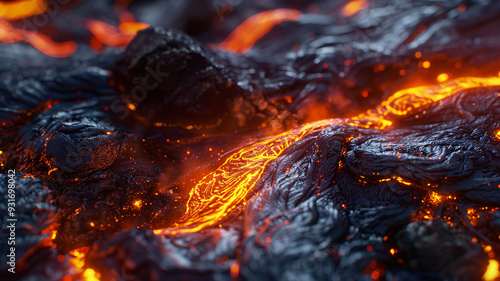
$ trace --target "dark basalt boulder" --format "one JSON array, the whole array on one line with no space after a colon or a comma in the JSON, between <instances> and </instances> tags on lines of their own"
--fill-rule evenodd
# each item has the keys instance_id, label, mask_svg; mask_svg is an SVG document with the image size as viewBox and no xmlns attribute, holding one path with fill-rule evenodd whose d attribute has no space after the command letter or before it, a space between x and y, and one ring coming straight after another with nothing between
<instances>
[{"instance_id":1,"label":"dark basalt boulder","mask_svg":"<svg viewBox=\"0 0 500 281\"><path fill-rule=\"evenodd\" d=\"M152 27L138 33L127 49L118 59L111 78L118 95L124 103L129 104L140 118L150 124L161 122L169 124L180 124L184 126L200 125L213 126L220 122L230 109L230 103L243 93L233 78L228 67L204 44L179 31L167 30L157 27Z\"/></svg>"},{"instance_id":2,"label":"dark basalt boulder","mask_svg":"<svg viewBox=\"0 0 500 281\"><path fill-rule=\"evenodd\" d=\"M413 271L435 272L441 276L456 280L480 280L486 269L488 257L479 243L472 243L472 236L451 226L444 222L431 220L415 222L407 225L396 234L395 239L395 245L407 268Z\"/></svg>"}]
</instances>

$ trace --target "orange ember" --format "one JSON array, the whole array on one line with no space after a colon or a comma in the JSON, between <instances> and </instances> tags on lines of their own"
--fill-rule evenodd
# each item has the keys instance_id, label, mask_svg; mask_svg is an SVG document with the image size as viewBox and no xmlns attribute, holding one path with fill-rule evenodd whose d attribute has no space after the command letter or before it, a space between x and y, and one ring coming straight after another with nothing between
<instances>
[{"instance_id":1,"label":"orange ember","mask_svg":"<svg viewBox=\"0 0 500 281\"><path fill-rule=\"evenodd\" d=\"M121 23L118 28L123 34L131 36L135 36L137 33L138 32L147 28L148 26L149 28L149 24L137 22L123 22L125 23Z\"/></svg>"},{"instance_id":2,"label":"orange ember","mask_svg":"<svg viewBox=\"0 0 500 281\"><path fill-rule=\"evenodd\" d=\"M265 11L252 16L246 20L240 25L221 43L215 45L223 50L239 54L243 54L249 51L257 41L270 31L273 27L285 21L299 21L302 15L301 11L290 9L275 9L273 10Z\"/></svg>"},{"instance_id":3,"label":"orange ember","mask_svg":"<svg viewBox=\"0 0 500 281\"><path fill-rule=\"evenodd\" d=\"M0 1L0 18L11 20L16 20L43 13L44 13L47 7L47 0L19 0L17 1L12 1L6 2L4 1Z\"/></svg>"},{"instance_id":4,"label":"orange ember","mask_svg":"<svg viewBox=\"0 0 500 281\"><path fill-rule=\"evenodd\" d=\"M95 270L91 268L87 268L82 275L84 281L99 281L100 279L100 275Z\"/></svg>"},{"instance_id":5,"label":"orange ember","mask_svg":"<svg viewBox=\"0 0 500 281\"><path fill-rule=\"evenodd\" d=\"M84 270L85 262L85 257L89 250L89 247L81 247L83 248L76 249L69 252L69 253L72 257L69 260L75 269L81 276L83 281L99 281L101 276L98 272L91 268L85 268ZM75 280L72 278L68 278L68 280Z\"/></svg>"},{"instance_id":6,"label":"orange ember","mask_svg":"<svg viewBox=\"0 0 500 281\"><path fill-rule=\"evenodd\" d=\"M442 73L438 75L436 79L439 83L445 82L445 81L449 80L449 75L446 73Z\"/></svg>"},{"instance_id":7,"label":"orange ember","mask_svg":"<svg viewBox=\"0 0 500 281\"><path fill-rule=\"evenodd\" d=\"M367 7L367 1L365 0L351 0L347 5L346 4L342 10L342 14L347 17L351 16L363 9Z\"/></svg>"}]
</instances>

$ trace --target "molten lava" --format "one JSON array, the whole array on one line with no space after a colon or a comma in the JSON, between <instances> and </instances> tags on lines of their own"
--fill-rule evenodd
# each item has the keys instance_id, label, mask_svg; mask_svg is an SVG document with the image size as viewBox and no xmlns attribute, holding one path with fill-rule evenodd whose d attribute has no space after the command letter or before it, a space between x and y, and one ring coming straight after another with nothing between
<instances>
[{"instance_id":1,"label":"molten lava","mask_svg":"<svg viewBox=\"0 0 500 281\"><path fill-rule=\"evenodd\" d=\"M18 0L16 1L7 2L1 1L0 4L0 18L11 20L16 20L43 13L47 7L47 0Z\"/></svg>"},{"instance_id":2,"label":"molten lava","mask_svg":"<svg viewBox=\"0 0 500 281\"><path fill-rule=\"evenodd\" d=\"M499 280L499 263L494 254L498 248L497 233L493 236L493 243L475 234L481 234L481 223L485 221L485 209L466 207L466 214L462 212L458 203L468 204L466 200L487 201L490 193L496 196L498 170L492 171L488 163L496 163L496 154L491 161L485 157L492 154L474 153L480 150L494 153L500 139L500 130L492 112L498 109L498 98L495 97L500 89L500 77L464 77L454 79L464 74L445 68L453 64L469 71L468 62L473 55L460 55L459 62L444 64L424 45L417 48L401 48L401 52L412 50L411 53L404 53L405 70L400 68L403 62L399 64L386 60L386 57L393 59L399 55L395 52L393 56L378 50L389 50L381 45L381 48L375 48L378 42L365 46L365 42L347 43L355 41L347 36L350 26L355 29L360 27L349 22L357 19L347 17L359 15L368 16L363 10L375 4L367 0L349 0L333 6L325 16L326 19L334 10L336 15L332 21L322 23L320 18L317 22L302 20L302 11L289 9L273 9L256 14L245 20L223 42L210 45L220 50L203 49L203 52L191 52L196 46L190 38L182 34L181 39L173 38L167 48L157 48L146 56L152 61L159 58L158 68L166 74L155 93L148 92L149 97L169 98L171 92L179 92L180 96L188 91L179 90L178 84L193 84L192 91L201 96L215 96L216 103L226 99L231 108L243 109L260 118L254 123L267 125L269 120L279 119L281 123L285 115L295 122L285 128L293 127L295 124L303 124L290 131L250 143L248 143L218 159L220 161L211 172L200 173L185 192L177 185L169 186L180 178L185 179L184 167L191 167L210 158L202 153L207 150L219 156L229 147L234 147L234 142L229 145L208 142L217 128L225 129L223 125L203 132L195 121L188 126L181 125L167 128L169 117L154 123L155 129L145 123L134 123L144 111L152 111L148 107L155 102L129 103L123 99L123 110L129 109L133 114L123 118L123 127L108 127L118 113L109 102L117 98L117 93L121 98L128 88L120 84L121 88L116 86L119 79L109 79L110 73L116 73L112 66L120 52L112 52L108 60L107 53L100 55L96 62L89 60L89 68L81 72L71 73L71 76L65 77L65 70L58 69L57 63L53 66L57 77L62 77L51 81L52 75L43 76L43 81L37 81L38 77L33 78L28 74L17 75L22 78L9 84L6 82L5 93L12 90L13 102L15 106L18 98L24 93L40 95L39 101L51 99L50 105L36 113L31 111L25 117L23 108L5 112L16 116L3 117L7 120L19 121L19 128L23 128L18 134L19 137L27 132L36 132L23 140L44 139L40 144L26 149L9 135L9 145L2 146L0 166L11 166L22 150L30 152L24 164L29 165L30 171L43 171L35 176L26 175L51 184L46 186L57 196L58 209L54 213L61 214L59 222L41 233L52 235L45 239L42 246L55 253L58 251L56 261L70 269L62 280L111 280L110 275L123 275L129 271L138 276L136 280L146 280L134 269L147 268L159 280L169 279L164 276L179 269L172 264L172 270L163 266L179 257L185 258L182 270L188 271L197 266L197 255L205 257L212 254L206 251L201 238L221 243L214 247L225 248L230 250L223 257L216 257L215 264L231 278L251 279L249 268L262 268L259 264L260 260L272 256L266 251L280 246L277 242L282 236L285 247L296 241L290 241L299 236L302 240L296 248L305 256L316 256L302 252L308 242L315 247L318 245L316 238L333 240L325 242L325 247L314 248L315 253L325 253L325 261L347 258L341 257L340 251L359 256L371 261L369 270L365 274L368 279L388 279L389 269L374 261L375 254L383 257L384 250L395 265L397 261L405 267L412 264L403 262L402 254L412 253L391 241L396 241L393 229L384 229L385 226L379 222L393 215L400 216L400 210L409 210L409 215L402 214L400 218L387 220L391 225L424 221L420 228L436 229L431 223L442 223L453 227L463 222L479 232L471 234L455 227L467 235L463 241L477 243L484 260L478 261L486 269L487 262L490 260L483 280ZM19 29L19 20L41 14L49 10L46 0L0 0L0 42L13 43L23 41L31 45L42 53L59 59L73 55L77 51L79 42L100 51L105 46L125 48L140 30L146 29L150 25L136 21L134 15L126 9L133 0L115 0L114 11L118 17L96 16L78 21L83 40L70 37L74 40L60 43L49 37L54 34L41 33L40 31ZM429 108L437 108L432 117L439 115L436 112L444 108L468 122L476 116L459 115L464 97L469 95L464 90L490 88L485 97L495 101L494 108L487 113L492 115L482 115L480 121L492 125L481 131L480 136L487 136L488 145L473 139L469 142L460 143L462 135L454 135L455 122L445 123L450 138L412 144L411 133L409 138L406 132L417 133L424 126L421 136L439 138L445 133L433 132L434 127L426 124L441 124L441 118L418 120L423 122L407 122L431 115ZM270 60L267 65L256 57L265 51L264 48L248 53L262 38L267 39L283 30L275 27L284 21L301 21L297 23L286 24L283 29L304 24L306 27L313 26L309 37L318 40L302 45L297 40L282 40L295 43L301 50L308 50L306 55L298 55L283 68L273 68L282 62ZM326 107L325 113L310 114L316 119L306 119L297 114L302 106L300 103L313 103L315 98L323 98L318 103L326 100L324 95L341 91L350 107L365 105L364 102L370 101L371 109L350 119L330 119L333 111ZM260 206L260 199L268 195L265 191L266 188L276 190L288 196L290 194L288 187L290 177L297 177L290 181L302 193L307 187L300 181L294 181L297 178L305 178L315 183L307 186L311 188L304 197L315 205L305 211L306 204L299 207L303 209L282 209L287 210L273 217L263 217L268 210L264 206L279 211L279 200L271 201L276 197L270 197L269 205ZM91 163L88 166L75 164L73 168L79 169L63 175L62 166L67 160L53 160L66 152L60 150L65 143L81 145L88 156L82 156L79 149L75 155ZM260 135L263 132L256 132L265 126L250 127L251 122L239 124L236 139L239 143L243 131L244 137ZM426 85L422 81L438 81L438 85L414 87L395 92L381 102L381 95L393 86L403 88L401 85ZM432 161L435 154L441 155L441 150L452 147L454 141L458 151L450 151L455 155L442 161ZM152 261L140 256L141 260L134 260L136 251L149 252L161 248L158 254L148 256ZM463 184L463 189L457 192L441 189L441 184ZM173 224L173 219L182 216L172 227L154 230L153 234L174 235L181 233L179 237L164 237L151 234L151 227L160 228ZM294 168L305 163L316 170L311 174L294 171ZM133 68L146 82L149 68L142 67L141 63ZM357 208L365 203L372 203L378 195L381 202L376 210L371 205L364 210ZM344 28L332 34L322 31L322 29L333 28L326 24L339 25ZM408 79L412 84L393 83L393 79L404 79L404 77L418 77L422 79ZM117 138L117 147L106 146L116 140L107 137L121 137L121 129L131 129L123 133L123 141ZM458 56L454 51L442 51L448 62ZM70 216L63 213L80 203L90 208L78 208ZM43 28L44 32L58 32L57 22ZM465 54L467 49L484 43L474 39L474 45L466 44L460 48ZM187 33L198 23L190 18L186 19ZM467 189L469 184L477 184L481 189L477 194ZM99 113L90 117L92 122L82 121L85 112ZM472 76L488 73L478 66L476 72L466 72ZM234 89L241 99L233 102L231 94L225 95ZM110 140L102 143L102 151L96 152L96 140ZM50 123L42 123L45 119L59 123L49 129L43 126ZM319 148L316 152L311 143L314 142L315 148L323 144L330 149L327 153ZM350 58L338 57L339 49L345 49ZM493 216L500 209L488 207L488 215ZM442 174L453 176L448 181L439 181ZM198 102L199 108L211 108L204 102ZM108 226L98 219L109 216ZM179 110L181 118L189 118L189 114ZM360 237L348 236L355 228ZM458 12L464 12L468 6L459 5ZM299 255L291 255L288 260L300 260ZM475 156L486 164L475 165ZM14 134L17 123L7 128ZM258 221L250 215L257 214L264 219ZM373 64L373 57L382 56L382 59ZM369 69L366 76L354 74ZM66 36L70 28L60 29L65 31L59 35ZM354 198L359 194L366 191L366 194L360 194L359 205ZM470 182L459 182L462 178L470 177ZM393 144L402 145L400 150L391 147ZM362 236L369 233L372 238L364 240ZM283 71L283 76L274 76L275 72ZM188 95L179 99L182 106ZM60 104L49 112L52 103ZM313 223L306 221L312 212ZM99 259L107 259L102 268ZM158 145L160 157L154 156ZM35 120L26 117L40 114ZM234 53L216 54L221 50ZM232 135L232 129L221 135ZM334 249L331 246L337 243L342 246ZM363 98L350 98L361 93ZM391 237L387 245L380 243ZM280 263L287 264L287 259L280 259ZM64 219L74 219L66 225ZM128 242L138 242L134 248ZM128 79L134 83L142 79ZM376 32L366 37L379 36ZM141 62L146 60L133 59L133 62ZM125 207L116 202L127 202ZM21 83L25 77L30 83ZM422 175L422 177L412 177L410 174ZM171 139L176 139L177 143L172 145ZM323 231L329 223L328 233ZM180 150L182 157L175 158ZM341 42L341 37L345 35L347 39ZM413 56L420 61L417 66ZM66 80L70 82L68 85L60 82ZM335 111L336 116L346 116ZM128 123L133 124L133 129L128 128ZM186 82L178 82L186 76ZM449 99L452 95L461 99ZM121 245L112 241L124 241ZM128 49L140 54L135 48ZM415 43L417 39L407 36ZM180 74L173 79L171 74ZM357 83L366 78L366 83ZM477 129L470 124L471 131ZM73 108L73 101L79 106ZM418 273L420 269L408 272ZM412 73L411 65L416 64ZM441 14L436 14L436 22ZM412 26L411 30L421 30ZM286 95L286 103L281 95ZM67 106L72 111L65 112ZM63 116L64 120L54 120ZM467 174L470 170L477 174ZM186 140L185 143L179 143L179 140ZM278 226L284 235L277 231ZM453 238L447 241L460 241ZM273 271L276 265L269 266ZM77 98L70 95L78 93ZM248 208L242 216L241 211ZM419 35L428 33L414 32ZM220 226L220 229L208 229ZM497 71L497 66L490 66ZM282 132L281 126L276 131ZM87 202L87 195L92 201ZM47 169L36 169L40 166ZM404 47L409 44L400 43ZM89 49L81 49L81 53ZM365 50L369 50L369 54L365 54ZM330 147L334 143L339 146ZM345 198L353 198L352 202ZM307 237L307 233L311 233L311 237ZM372 18L378 10L375 9ZM485 186L480 186L482 180ZM292 5L299 9L299 5ZM318 177L320 184L316 184ZM453 208L449 208L452 201ZM463 214L463 218L456 214ZM165 38L172 39L164 34ZM78 248L68 252L69 249Z\"/></svg>"},{"instance_id":3,"label":"molten lava","mask_svg":"<svg viewBox=\"0 0 500 281\"><path fill-rule=\"evenodd\" d=\"M32 31L14 28L7 20L16 20L43 13L48 5L45 0L29 0L28 1L0 2L0 41L8 43L12 43L20 41L25 41L45 54L50 56L59 58L71 56L77 50L77 45L75 42L71 41L60 43L55 42L48 36L36 31Z\"/></svg>"},{"instance_id":4,"label":"molten lava","mask_svg":"<svg viewBox=\"0 0 500 281\"><path fill-rule=\"evenodd\" d=\"M12 43L20 41L24 41L28 43L43 53L49 56L60 58L67 57L73 55L76 51L78 47L76 43L72 41L70 41L59 43L54 41L48 36L40 32L20 29L15 28L11 23L1 18L0 19L0 41L7 43Z\"/></svg>"},{"instance_id":5,"label":"molten lava","mask_svg":"<svg viewBox=\"0 0 500 281\"><path fill-rule=\"evenodd\" d=\"M495 260L490 258L487 270L484 275L483 278L485 281L491 281L495 280L500 276L499 265L498 261Z\"/></svg>"},{"instance_id":6,"label":"molten lava","mask_svg":"<svg viewBox=\"0 0 500 281\"><path fill-rule=\"evenodd\" d=\"M465 77L448 81L436 86L426 86L416 87L399 91L389 97L373 110L369 110L365 113L353 118L355 121L363 121L370 125L374 124L375 128L385 129L388 126L392 125L392 121L387 118L390 115L406 115L413 110L438 101L464 90L485 87L495 87L500 86L500 77L494 77L482 78L474 77Z\"/></svg>"},{"instance_id":7,"label":"molten lava","mask_svg":"<svg viewBox=\"0 0 500 281\"><path fill-rule=\"evenodd\" d=\"M238 54L243 54L249 51L257 41L270 31L273 27L285 21L299 21L303 14L298 10L286 9L276 9L259 13L250 17L240 25L227 37L225 41L214 45L220 49Z\"/></svg>"},{"instance_id":8,"label":"molten lava","mask_svg":"<svg viewBox=\"0 0 500 281\"><path fill-rule=\"evenodd\" d=\"M0 2L0 41L7 43L13 43L21 41L25 41L46 55L57 58L69 57L75 53L78 47L77 43L73 41L61 42L55 42L50 36L34 30L17 29L8 21L21 19L44 13L47 8L47 2L44 0L22 0L10 2ZM89 44L97 50L104 45L115 47L126 47L136 34L149 26L148 24L136 22L134 16L124 8L129 4L122 1L117 1L115 7L120 16L120 22L118 27L113 26L102 21L91 19L87 20L86 28L94 35Z\"/></svg>"},{"instance_id":9,"label":"molten lava","mask_svg":"<svg viewBox=\"0 0 500 281\"><path fill-rule=\"evenodd\" d=\"M126 47L131 40L133 39L137 32L146 28L150 25L142 23L134 22L128 22L120 23L118 27L113 26L104 22L96 20L89 20L87 23L87 27L89 30L102 44L113 47Z\"/></svg>"},{"instance_id":10,"label":"molten lava","mask_svg":"<svg viewBox=\"0 0 500 281\"><path fill-rule=\"evenodd\" d=\"M299 129L284 133L246 147L231 155L217 170L204 177L191 191L185 214L177 226L182 232L194 232L217 223L236 207L238 204L243 202L247 194L249 193L260 178L265 168L269 162L275 159L292 144L298 141L305 135L314 130L320 129L332 124L334 120L325 120L308 124Z\"/></svg>"},{"instance_id":11,"label":"molten lava","mask_svg":"<svg viewBox=\"0 0 500 281\"><path fill-rule=\"evenodd\" d=\"M126 10L126 9L130 1L123 1L117 0L115 3L115 9L120 16L120 22L118 27L108 24L102 21L92 19L87 21L86 27L95 37L100 43L109 46L123 48L127 46L137 33L139 31L148 28L149 24L137 22L136 23L134 15ZM91 45L97 50L101 45L97 44L91 40Z\"/></svg>"},{"instance_id":12,"label":"molten lava","mask_svg":"<svg viewBox=\"0 0 500 281\"><path fill-rule=\"evenodd\" d=\"M185 232L196 232L208 226L217 224L234 209L238 204L243 203L247 195L251 192L263 173L268 163L280 156L284 150L310 132L338 123L338 120L324 120L311 123L299 128L245 147L227 158L225 162L213 172L205 176L191 191L184 216L174 229L158 230L154 233L166 233L174 231ZM350 125L376 129L385 129L393 124L388 118L389 114L400 115L405 115L415 109L440 100L468 89L484 87L500 86L500 77L483 78L469 77L460 78L435 86L425 86L407 89L397 92L384 101L375 109L353 118L353 122L345 123ZM441 196L436 193L432 193L431 201L434 205L441 201ZM395 180L405 185L413 184L398 177L380 181Z\"/></svg>"}]
</instances>

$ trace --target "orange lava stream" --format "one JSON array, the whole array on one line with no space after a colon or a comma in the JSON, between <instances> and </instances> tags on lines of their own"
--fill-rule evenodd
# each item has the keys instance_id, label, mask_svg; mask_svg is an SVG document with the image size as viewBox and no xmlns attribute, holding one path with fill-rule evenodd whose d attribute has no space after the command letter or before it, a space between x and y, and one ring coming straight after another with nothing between
<instances>
[{"instance_id":1,"label":"orange lava stream","mask_svg":"<svg viewBox=\"0 0 500 281\"><path fill-rule=\"evenodd\" d=\"M39 14L44 12L46 7L46 1L37 1L27 0L5 3L0 1L0 41L7 43L12 43L20 41L25 41L46 55L58 58L68 57L75 53L78 47L75 42L71 41L59 43L54 41L48 36L36 31L26 30L14 28L12 24L5 19L17 19Z\"/></svg>"},{"instance_id":2,"label":"orange lava stream","mask_svg":"<svg viewBox=\"0 0 500 281\"><path fill-rule=\"evenodd\" d=\"M15 28L9 21L20 19L43 13L44 13L47 7L47 0L17 0L19 1L6 2L0 1L0 41L7 43L13 43L21 41L25 41L46 55L53 57L60 58L68 57L74 54L78 48L78 44L73 41L59 43L52 40L49 36L37 31L27 30ZM99 49L104 45L123 48L126 47L139 31L148 27L149 25L144 23L136 22L134 16L125 9L129 2L125 1L117 0L115 8L120 15L120 24L116 27L101 21L91 19L87 21L86 26L89 31L94 35L90 43L93 48Z\"/></svg>"},{"instance_id":3,"label":"orange lava stream","mask_svg":"<svg viewBox=\"0 0 500 281\"><path fill-rule=\"evenodd\" d=\"M101 21L95 20L88 20L87 25L86 25L90 32L101 42L105 45L113 47L126 47L134 37L137 33L139 31L147 28L150 25L143 23L133 22L122 23L117 27L113 26Z\"/></svg>"},{"instance_id":4,"label":"orange lava stream","mask_svg":"<svg viewBox=\"0 0 500 281\"><path fill-rule=\"evenodd\" d=\"M453 95L463 90L483 87L500 86L500 77L489 77L485 78L473 77L464 77L447 81L441 84L434 86L423 86L411 88L399 91L395 93L385 100L378 106L374 109L353 118L353 120L365 122L368 125L374 125L374 128L383 129L392 125L392 121L388 120L388 115L406 115L412 111L428 104L436 102Z\"/></svg>"},{"instance_id":5,"label":"orange lava stream","mask_svg":"<svg viewBox=\"0 0 500 281\"><path fill-rule=\"evenodd\" d=\"M11 20L16 20L43 13L45 12L47 5L47 0L19 0L17 1L6 2L2 1L0 3L0 18Z\"/></svg>"},{"instance_id":6,"label":"orange lava stream","mask_svg":"<svg viewBox=\"0 0 500 281\"><path fill-rule=\"evenodd\" d=\"M274 10L265 11L252 16L246 20L233 31L226 39L226 40L218 44L212 44L215 46L225 51L232 52L238 54L243 54L249 51L257 41L270 31L273 27L285 21L299 21L303 14L298 10L288 9L272 9Z\"/></svg>"},{"instance_id":7,"label":"orange lava stream","mask_svg":"<svg viewBox=\"0 0 500 281\"><path fill-rule=\"evenodd\" d=\"M194 232L216 223L223 218L240 203L244 201L246 196L252 189L260 178L265 168L269 162L277 158L286 149L295 142L311 131L323 128L333 124L334 120L324 120L319 122L310 123L296 130L290 131L253 144L242 149L230 156L218 169L204 177L191 191L185 214L174 230L168 229L155 231L155 233L163 233L175 231L184 232Z\"/></svg>"},{"instance_id":8,"label":"orange lava stream","mask_svg":"<svg viewBox=\"0 0 500 281\"><path fill-rule=\"evenodd\" d=\"M115 9L120 15L120 24L116 27L98 20L88 20L86 25L87 29L91 32L100 43L112 47L120 47L122 48L126 47L138 32L149 27L149 24L136 22L133 14L126 10L125 10L129 3L130 2L117 0L115 3ZM91 45L96 49L103 45L96 44L91 42Z\"/></svg>"},{"instance_id":9,"label":"orange lava stream","mask_svg":"<svg viewBox=\"0 0 500 281\"><path fill-rule=\"evenodd\" d=\"M206 227L219 224L224 217L239 204L243 202L248 194L260 179L267 165L273 160L280 156L283 151L312 131L324 128L330 125L343 123L338 119L330 119L307 124L300 128L275 136L245 147L228 157L224 163L197 183L190 193L185 214L175 228L154 230L156 234L198 231ZM377 129L383 129L392 124L390 120L385 119L389 113L400 115L408 114L412 110L427 104L438 101L466 89L491 86L500 86L500 77L481 78L467 77L449 81L437 86L427 86L413 88L397 92L387 99L377 108L354 118L353 122L344 123L346 125ZM399 178L392 178L386 180L396 180L406 185L411 184Z\"/></svg>"}]
</instances>

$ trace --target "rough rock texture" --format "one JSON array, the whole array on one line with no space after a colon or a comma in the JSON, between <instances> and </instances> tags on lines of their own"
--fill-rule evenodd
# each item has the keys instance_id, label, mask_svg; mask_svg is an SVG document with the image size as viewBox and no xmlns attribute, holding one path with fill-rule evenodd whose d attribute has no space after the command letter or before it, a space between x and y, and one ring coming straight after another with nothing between
<instances>
[{"instance_id":1,"label":"rough rock texture","mask_svg":"<svg viewBox=\"0 0 500 281\"><path fill-rule=\"evenodd\" d=\"M70 250L89 246L85 268L94 268L104 280L428 280L480 280L489 260L500 250L500 152L500 99L498 82L493 86L461 89L437 101L427 98L407 99L416 106L404 114L387 113L384 117L393 123L383 130L368 122L345 118L375 107L397 89L434 82L438 73L445 72L452 76L498 76L500 6L498 1L468 1L465 10L458 8L460 1L394 1L371 1L368 7L351 16L341 16L341 1L316 1L321 14L313 14L315 7L292 1L288 8L302 9L300 20L278 24L245 55L225 53L198 40L224 31L215 27L200 32L198 39L179 31L153 27L139 33L126 50L86 54L59 61L30 52L21 55L8 51L0 55L9 58L7 65L0 65L0 159L3 182L9 169L17 169L17 180L19 280L54 280L70 274L80 274L70 263ZM255 184L229 214L200 232L182 232L175 223L184 214L189 194L199 181L223 165L237 150L248 148L288 129L295 129L282 136L299 135L264 165ZM278 7L282 0L265 4L246 1L240 8L251 7L257 11ZM301 135L302 125L334 117ZM6 218L6 204L0 201L0 214ZM430 70L418 65L429 59ZM228 166L229 176L241 173ZM481 246L492 246L487 255ZM440 89L428 88L432 96ZM2 182L2 197L8 194ZM236 6L234 16L242 13Z\"/></svg>"}]
</instances>

